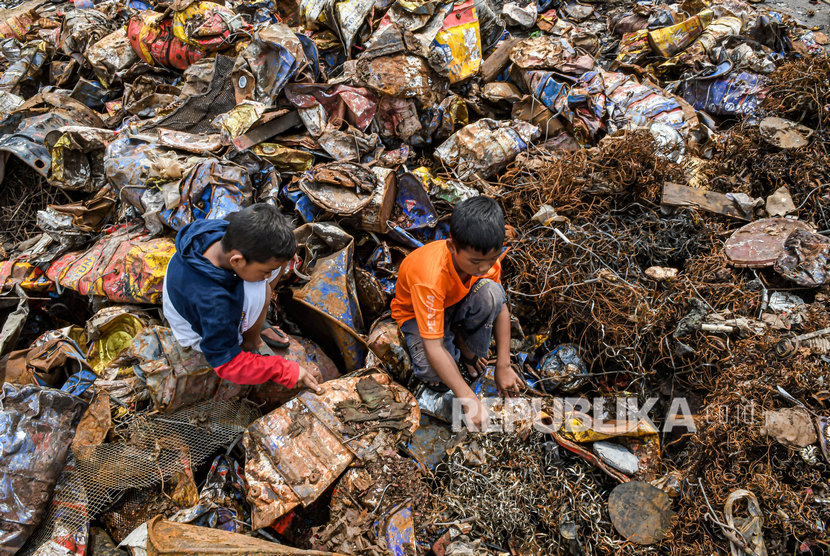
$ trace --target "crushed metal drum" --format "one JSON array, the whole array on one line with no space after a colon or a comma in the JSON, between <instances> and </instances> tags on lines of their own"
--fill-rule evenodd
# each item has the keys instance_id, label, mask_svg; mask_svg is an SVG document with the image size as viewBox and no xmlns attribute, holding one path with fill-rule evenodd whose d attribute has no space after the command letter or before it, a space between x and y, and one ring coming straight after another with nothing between
<instances>
[{"instance_id":1,"label":"crushed metal drum","mask_svg":"<svg viewBox=\"0 0 830 556\"><path fill-rule=\"evenodd\" d=\"M671 520L674 514L669 496L661 490L647 483L638 481L633 481L618 485L610 494L608 505L611 520L616 530L628 540L641 545L650 545L659 542L665 537L671 526Z\"/></svg>"},{"instance_id":2,"label":"crushed metal drum","mask_svg":"<svg viewBox=\"0 0 830 556\"><path fill-rule=\"evenodd\" d=\"M772 266L784 251L784 244L790 234L797 230L813 231L810 225L801 221L782 218L768 218L755 221L737 230L725 243L724 252L735 267L759 268Z\"/></svg>"}]
</instances>

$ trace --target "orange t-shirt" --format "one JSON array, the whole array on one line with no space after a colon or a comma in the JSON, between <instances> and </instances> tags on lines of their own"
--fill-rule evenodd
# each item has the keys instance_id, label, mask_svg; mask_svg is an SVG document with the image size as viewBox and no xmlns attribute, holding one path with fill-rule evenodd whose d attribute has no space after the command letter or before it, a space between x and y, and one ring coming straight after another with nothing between
<instances>
[{"instance_id":1,"label":"orange t-shirt","mask_svg":"<svg viewBox=\"0 0 830 556\"><path fill-rule=\"evenodd\" d=\"M478 277L473 276L467 285L462 282L454 266L446 240L437 240L417 249L408 255L401 264L398 275L395 297L391 303L392 316L399 326L414 317L416 319L421 337L425 339L444 338L444 310L462 300L479 279L487 278L500 283L501 267L500 260L495 263L484 276Z\"/></svg>"}]
</instances>

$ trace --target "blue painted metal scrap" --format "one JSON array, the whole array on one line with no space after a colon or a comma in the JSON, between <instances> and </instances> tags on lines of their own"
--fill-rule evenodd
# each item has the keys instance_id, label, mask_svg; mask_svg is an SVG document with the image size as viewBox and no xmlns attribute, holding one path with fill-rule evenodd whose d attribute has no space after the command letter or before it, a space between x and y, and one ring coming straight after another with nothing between
<instances>
[{"instance_id":1,"label":"blue painted metal scrap","mask_svg":"<svg viewBox=\"0 0 830 556\"><path fill-rule=\"evenodd\" d=\"M446 449L452 436L450 425L442 422L426 414L422 414L419 427L412 435L406 446L407 451L419 465L428 469L434 469L447 455Z\"/></svg>"},{"instance_id":2,"label":"blue painted metal scrap","mask_svg":"<svg viewBox=\"0 0 830 556\"><path fill-rule=\"evenodd\" d=\"M726 77L715 79L700 79L690 81L684 84L683 93L683 98L697 109L716 115L728 116L741 115L750 116L757 112L766 92L763 76L748 72L740 72Z\"/></svg>"},{"instance_id":3,"label":"blue painted metal scrap","mask_svg":"<svg viewBox=\"0 0 830 556\"><path fill-rule=\"evenodd\" d=\"M82 399L56 389L30 385L16 385L7 383L3 385L0 395L0 493L0 553L13 554L20 549L39 524L65 463L78 421L88 404Z\"/></svg>"},{"instance_id":4,"label":"blue painted metal scrap","mask_svg":"<svg viewBox=\"0 0 830 556\"><path fill-rule=\"evenodd\" d=\"M195 220L210 219L221 219L251 204L253 188L247 170L235 164L206 158L188 172L179 184L180 200L178 206L161 211L162 220L172 228L178 230Z\"/></svg>"},{"instance_id":5,"label":"blue painted metal scrap","mask_svg":"<svg viewBox=\"0 0 830 556\"><path fill-rule=\"evenodd\" d=\"M385 529L385 537L387 548L391 551L394 556L406 556L417 553L416 543L411 505L407 504L402 507L396 508L386 520Z\"/></svg>"},{"instance_id":6,"label":"blue painted metal scrap","mask_svg":"<svg viewBox=\"0 0 830 556\"><path fill-rule=\"evenodd\" d=\"M366 353L366 344L357 336L365 330L362 314L356 294L357 290L353 270L353 238L333 224L310 224L300 235L307 234L305 239L314 234L327 239L330 248L337 249L334 253L317 259L309 272L310 281L301 288L294 290L294 299L323 313L335 321L328 324L330 336L334 339L343 358L348 371L362 368ZM300 236L300 243L305 240Z\"/></svg>"}]
</instances>

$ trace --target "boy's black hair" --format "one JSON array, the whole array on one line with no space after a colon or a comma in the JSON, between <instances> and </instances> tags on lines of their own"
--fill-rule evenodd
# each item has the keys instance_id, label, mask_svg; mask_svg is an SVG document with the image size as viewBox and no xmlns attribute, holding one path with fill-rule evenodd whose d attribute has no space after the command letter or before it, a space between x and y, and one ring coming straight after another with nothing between
<instances>
[{"instance_id":1,"label":"boy's black hair","mask_svg":"<svg viewBox=\"0 0 830 556\"><path fill-rule=\"evenodd\" d=\"M296 242L289 220L274 206L263 203L257 203L245 208L226 217L229 223L221 242L223 250L227 252L235 249L241 253L247 261L265 263L273 259L287 260L293 257L296 251Z\"/></svg>"},{"instance_id":2,"label":"boy's black hair","mask_svg":"<svg viewBox=\"0 0 830 556\"><path fill-rule=\"evenodd\" d=\"M456 205L452 214L450 224L450 234L454 244L460 249L470 248L485 254L502 247L505 235L504 216L502 209L496 201L488 197L478 196L464 200Z\"/></svg>"}]
</instances>

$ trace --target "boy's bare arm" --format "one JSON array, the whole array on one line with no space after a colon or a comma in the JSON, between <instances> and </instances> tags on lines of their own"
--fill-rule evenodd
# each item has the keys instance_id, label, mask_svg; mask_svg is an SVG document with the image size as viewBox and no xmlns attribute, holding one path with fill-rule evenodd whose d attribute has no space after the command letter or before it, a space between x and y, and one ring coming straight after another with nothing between
<instances>
[{"instance_id":1,"label":"boy's bare arm","mask_svg":"<svg viewBox=\"0 0 830 556\"><path fill-rule=\"evenodd\" d=\"M515 394L519 393L524 385L521 379L515 372L511 366L510 357L510 314L506 304L505 304L496 318L494 325L494 331L497 356L495 372L495 382L500 392L504 394Z\"/></svg>"},{"instance_id":2,"label":"boy's bare arm","mask_svg":"<svg viewBox=\"0 0 830 556\"><path fill-rule=\"evenodd\" d=\"M464 410L470 425L474 430L485 430L489 418L487 410L464 379L461 374L454 359L443 345L443 339L423 339L425 353L430 364L444 384L449 387L458 399L464 403Z\"/></svg>"},{"instance_id":3,"label":"boy's bare arm","mask_svg":"<svg viewBox=\"0 0 830 556\"><path fill-rule=\"evenodd\" d=\"M432 367L444 383L454 392L457 397L469 397L474 395L472 390L463 378L459 370L455 361L443 345L443 339L423 339L423 343L426 355L429 362Z\"/></svg>"}]
</instances>

